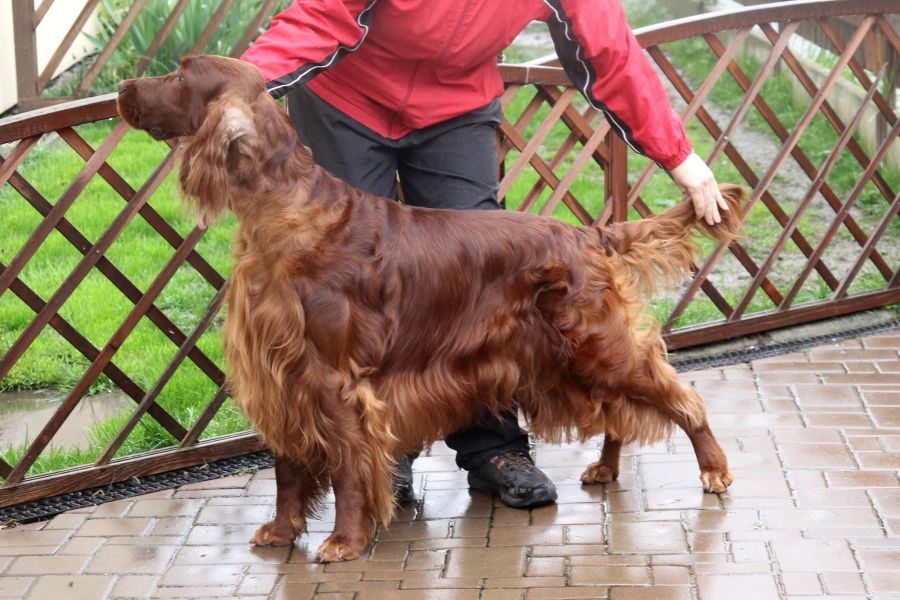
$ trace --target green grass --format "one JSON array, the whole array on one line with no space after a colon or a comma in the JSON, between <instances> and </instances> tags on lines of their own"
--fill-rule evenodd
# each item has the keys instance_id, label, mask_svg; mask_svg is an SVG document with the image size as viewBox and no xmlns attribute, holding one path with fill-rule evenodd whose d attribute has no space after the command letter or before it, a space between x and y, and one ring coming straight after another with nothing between
<instances>
[{"instance_id":1,"label":"green grass","mask_svg":"<svg viewBox=\"0 0 900 600\"><path fill-rule=\"evenodd\" d=\"M0 390L44 388L70 389L78 382L90 362L50 327L46 327L0 384ZM60 314L95 346L102 349L134 306L99 270L93 269L62 306ZM141 290L147 288L175 251L139 216L132 220L105 256ZM115 364L147 391L172 359L178 348L150 321L143 317L113 358ZM34 150L19 171L51 202L56 202L84 163L62 140L53 136ZM216 291L186 263L177 272L154 303L186 334L192 332ZM51 297L83 257L59 232L50 233L19 277L45 301ZM186 361L163 389L158 402L179 421L189 428L217 388L191 361ZM66 217L88 240L97 241L126 204L108 184L95 177L67 212ZM139 188L169 149L141 132L129 131L107 162L135 188ZM9 184L0 189L0 206L4 231L0 244L0 260L9 265L42 218ZM96 459L128 417L124 413L90 428L86 450L48 449L30 473L38 473ZM10 291L0 297L0 352L5 352L23 332L35 314ZM220 273L230 271L230 233L234 225L233 217L207 233L197 249ZM191 230L192 220L178 205L174 177L169 175L149 203L184 236ZM146 415L120 451L119 455L171 445L175 440ZM245 429L248 424L229 403L208 428L207 437ZM224 368L218 322L200 340L198 345L220 368ZM112 127L109 122L80 126L77 131L96 148ZM14 464L25 448L21 445L2 450L3 459ZM97 393L114 387L105 376L92 385L89 393Z\"/></svg>"}]
</instances>

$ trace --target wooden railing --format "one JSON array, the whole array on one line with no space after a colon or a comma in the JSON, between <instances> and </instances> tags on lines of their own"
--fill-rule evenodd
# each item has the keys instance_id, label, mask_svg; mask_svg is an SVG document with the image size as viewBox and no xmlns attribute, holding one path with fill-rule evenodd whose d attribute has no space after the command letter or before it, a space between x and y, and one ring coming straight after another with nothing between
<instances>
[{"instance_id":1,"label":"wooden railing","mask_svg":"<svg viewBox=\"0 0 900 600\"><path fill-rule=\"evenodd\" d=\"M18 248L0 248L0 302L22 302L35 316L0 339L0 383L41 336L54 332L83 358L84 364L53 416L13 460L0 460L0 506L257 450L260 442L250 431L199 442L227 401L222 362L198 344L205 332L215 330L228 267L215 268L200 250L204 236L156 208L155 200L178 157L178 147L166 147L154 169L139 176L112 167L122 161L117 149L128 129L116 116L112 94L37 110L0 121L0 232L8 225L3 213L13 200L27 203L37 214L33 231ZM675 22L640 31L639 39L681 102L677 107L704 157L720 172L748 187L746 238L729 246L710 246L687 286L663 304L660 313L670 347L679 348L900 302L900 243L897 236L900 180L888 163L900 134L892 73L858 61L861 45L884 45L886 54L900 53L900 36L888 18L899 10L894 0L838 0L773 5ZM594 108L587 106L551 59L526 65L503 65L505 116L498 135L503 166L500 193L508 208L536 212L587 224L647 215L674 198L666 176L653 163L631 155ZM35 465L73 411L100 380L107 380L135 404L132 412L87 466L32 476ZM129 308L103 340L90 340L64 306L90 278L101 278L127 298ZM171 248L153 276L140 285L112 259L124 232L137 223ZM140 326L169 341L167 365L139 382L116 362ZM42 194L44 169L27 178L27 166L49 147L68 147L85 161L55 199ZM80 256L51 291L40 294L29 270L42 260L41 247L50 239L64 239ZM73 205L94 202L89 190L103 182L121 201L121 210L90 239L70 217ZM179 272L209 301L203 312L180 324L160 304L160 296ZM210 395L181 418L167 409L165 386L186 369L201 373ZM817 67L799 55L790 42L799 26L819 28L835 47L827 67ZM169 439L168 446L151 453L118 458L126 438L149 419ZM803 105L791 118L775 107L786 90L769 85L776 77L790 80ZM712 308L703 322L685 328L676 325L698 303ZM857 100L848 117L835 102L848 80ZM868 145L858 133L865 119L882 123L880 137ZM83 125L111 120L105 138L90 144ZM692 62L708 54L709 66L699 78L677 60L686 53ZM849 36L839 35L830 23L833 17L851 18L858 24ZM726 83L738 91L731 105L719 103L719 89ZM809 132L824 128L830 136L824 148L807 140ZM782 171L790 176L788 191L779 186ZM819 295L811 299L806 290L814 279ZM757 243L760 231L770 237L762 248Z\"/></svg>"}]
</instances>

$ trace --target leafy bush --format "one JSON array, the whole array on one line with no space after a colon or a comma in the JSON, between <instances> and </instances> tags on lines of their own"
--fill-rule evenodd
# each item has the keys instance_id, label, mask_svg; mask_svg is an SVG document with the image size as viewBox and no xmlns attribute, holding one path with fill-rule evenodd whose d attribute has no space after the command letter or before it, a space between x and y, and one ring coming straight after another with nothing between
<instances>
[{"instance_id":1,"label":"leafy bush","mask_svg":"<svg viewBox=\"0 0 900 600\"><path fill-rule=\"evenodd\" d=\"M147 53L158 33L177 4L177 0L150 0L143 8L113 53L108 63L92 86L92 92L100 93L114 90L117 82L136 75L136 65ZM190 0L171 31L145 71L144 75L160 75L174 70L178 65L181 56L190 53L222 2L212 0ZM229 54L262 6L264 0L242 0L232 6L213 33L202 53L225 55ZM124 0L103 0L98 13L98 35L84 34L99 48L104 48L134 3ZM288 2L283 0L276 3L275 12Z\"/></svg>"}]
</instances>

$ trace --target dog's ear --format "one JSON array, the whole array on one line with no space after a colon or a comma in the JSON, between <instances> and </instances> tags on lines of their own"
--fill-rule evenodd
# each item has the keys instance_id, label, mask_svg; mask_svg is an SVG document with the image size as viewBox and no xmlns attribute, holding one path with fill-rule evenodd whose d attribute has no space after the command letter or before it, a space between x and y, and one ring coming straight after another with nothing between
<instances>
[{"instance_id":1,"label":"dog's ear","mask_svg":"<svg viewBox=\"0 0 900 600\"><path fill-rule=\"evenodd\" d=\"M244 170L241 166L241 150L251 145L256 136L254 122L248 106L242 102L226 96L210 103L204 121L194 136L189 140L181 165L179 176L180 187L184 195L193 201L198 224L205 229L229 206L235 186L239 185Z\"/></svg>"}]
</instances>

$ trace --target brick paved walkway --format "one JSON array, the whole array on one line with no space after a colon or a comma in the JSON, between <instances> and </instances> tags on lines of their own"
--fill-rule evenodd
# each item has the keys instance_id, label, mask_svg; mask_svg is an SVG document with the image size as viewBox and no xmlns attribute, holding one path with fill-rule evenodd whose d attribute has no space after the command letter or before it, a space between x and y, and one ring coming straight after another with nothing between
<instances>
[{"instance_id":1,"label":"brick paved walkway","mask_svg":"<svg viewBox=\"0 0 900 600\"><path fill-rule=\"evenodd\" d=\"M60 515L49 522L0 531L0 597L60 600L147 597L274 597L294 600L445 599L523 600L606 597L612 600L748 600L781 598L900 599L900 332L729 367L685 373L707 401L714 429L727 452L737 481L723 498L702 493L690 444L683 434L655 447L626 449L620 481L606 486L581 487L577 479L583 467L597 456L597 444L536 447L537 462L558 483L559 504L528 512L502 507L482 493L469 492L446 447L439 444L415 463L419 505L401 512L388 531L382 531L366 560L322 566L311 561L312 553L329 531L334 508L328 506L293 548L251 548L246 541L273 510L274 479L272 470L218 480Z\"/></svg>"}]
</instances>

